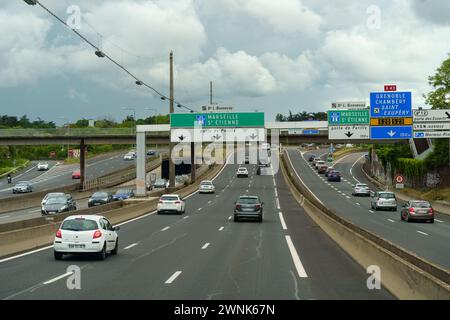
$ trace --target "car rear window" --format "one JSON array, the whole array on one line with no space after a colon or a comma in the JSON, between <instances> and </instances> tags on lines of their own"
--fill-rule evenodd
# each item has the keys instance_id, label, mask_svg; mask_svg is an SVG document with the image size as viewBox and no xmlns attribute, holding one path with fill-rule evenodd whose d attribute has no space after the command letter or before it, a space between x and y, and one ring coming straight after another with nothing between
<instances>
[{"instance_id":1,"label":"car rear window","mask_svg":"<svg viewBox=\"0 0 450 320\"><path fill-rule=\"evenodd\" d=\"M380 193L379 196L380 198L389 199L394 199L395 197L396 196L392 193Z\"/></svg>"},{"instance_id":2,"label":"car rear window","mask_svg":"<svg viewBox=\"0 0 450 320\"><path fill-rule=\"evenodd\" d=\"M47 200L46 204L63 204L67 203L67 198L63 197L53 197Z\"/></svg>"},{"instance_id":3,"label":"car rear window","mask_svg":"<svg viewBox=\"0 0 450 320\"><path fill-rule=\"evenodd\" d=\"M87 219L73 219L69 220L65 220L61 227L62 230L79 231L89 231L98 229L98 225L96 221Z\"/></svg>"},{"instance_id":4,"label":"car rear window","mask_svg":"<svg viewBox=\"0 0 450 320\"><path fill-rule=\"evenodd\" d=\"M238 202L238 203L245 204L255 204L259 203L259 200L256 198L240 198Z\"/></svg>"},{"instance_id":5,"label":"car rear window","mask_svg":"<svg viewBox=\"0 0 450 320\"><path fill-rule=\"evenodd\" d=\"M430 203L422 201L413 201L415 202L411 202L411 206L413 207L420 208L429 208L431 207Z\"/></svg>"},{"instance_id":6,"label":"car rear window","mask_svg":"<svg viewBox=\"0 0 450 320\"><path fill-rule=\"evenodd\" d=\"M175 201L179 200L177 196L163 196L162 195L161 200L168 201Z\"/></svg>"}]
</instances>

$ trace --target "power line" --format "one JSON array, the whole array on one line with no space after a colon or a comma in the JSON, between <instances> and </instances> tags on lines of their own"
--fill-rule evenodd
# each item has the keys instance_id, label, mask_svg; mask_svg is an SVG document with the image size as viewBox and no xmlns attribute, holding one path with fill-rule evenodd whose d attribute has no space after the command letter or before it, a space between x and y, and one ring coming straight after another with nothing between
<instances>
[{"instance_id":1,"label":"power line","mask_svg":"<svg viewBox=\"0 0 450 320\"><path fill-rule=\"evenodd\" d=\"M142 85L147 88L151 90L158 95L159 95L162 100L169 100L171 99L150 85L141 80L136 76L132 73L125 67L119 63L110 56L104 52L97 46L75 29L70 27L66 22L59 17L44 5L38 0L23 0L29 4L37 4L41 7L57 20L60 22L93 48L96 50L95 53L99 58L106 58L134 79L137 85ZM178 108L184 108L192 112L196 111L186 106L175 100L172 101L176 104ZM98 32L94 31L99 35L101 36Z\"/></svg>"}]
</instances>

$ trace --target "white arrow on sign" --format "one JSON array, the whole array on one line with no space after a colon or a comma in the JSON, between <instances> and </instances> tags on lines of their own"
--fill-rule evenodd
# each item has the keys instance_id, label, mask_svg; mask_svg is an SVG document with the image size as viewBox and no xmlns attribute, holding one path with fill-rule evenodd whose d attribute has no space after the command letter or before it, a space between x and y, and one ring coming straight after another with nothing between
<instances>
[{"instance_id":1,"label":"white arrow on sign","mask_svg":"<svg viewBox=\"0 0 450 320\"><path fill-rule=\"evenodd\" d=\"M389 132L386 133L391 137L392 137L397 133L391 129Z\"/></svg>"}]
</instances>

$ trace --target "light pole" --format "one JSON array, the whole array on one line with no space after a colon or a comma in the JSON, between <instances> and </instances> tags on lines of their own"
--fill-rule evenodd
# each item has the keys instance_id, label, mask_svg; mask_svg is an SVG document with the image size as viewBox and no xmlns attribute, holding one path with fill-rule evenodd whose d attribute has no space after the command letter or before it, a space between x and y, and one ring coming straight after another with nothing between
<instances>
[{"instance_id":1,"label":"light pole","mask_svg":"<svg viewBox=\"0 0 450 320\"><path fill-rule=\"evenodd\" d=\"M122 111L123 110L133 111L133 120L131 130L132 128L132 134L136 133L135 132L136 115L136 109L131 107L122 107Z\"/></svg>"}]
</instances>

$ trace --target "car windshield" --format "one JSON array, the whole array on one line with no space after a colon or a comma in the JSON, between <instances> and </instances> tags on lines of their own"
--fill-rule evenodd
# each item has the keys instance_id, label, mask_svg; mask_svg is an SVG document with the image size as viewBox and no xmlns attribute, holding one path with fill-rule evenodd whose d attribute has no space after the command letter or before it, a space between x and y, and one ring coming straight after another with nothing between
<instances>
[{"instance_id":1,"label":"car windshield","mask_svg":"<svg viewBox=\"0 0 450 320\"><path fill-rule=\"evenodd\" d=\"M98 225L96 221L92 220L84 219L73 219L69 220L65 220L61 227L62 230L79 231L89 231L98 229Z\"/></svg>"},{"instance_id":2,"label":"car windshield","mask_svg":"<svg viewBox=\"0 0 450 320\"><path fill-rule=\"evenodd\" d=\"M177 196L164 196L160 198L162 199L160 200L167 201L174 201L179 200Z\"/></svg>"},{"instance_id":3,"label":"car windshield","mask_svg":"<svg viewBox=\"0 0 450 320\"><path fill-rule=\"evenodd\" d=\"M430 203L422 201L415 201L411 202L411 207L420 208L429 208L431 207Z\"/></svg>"},{"instance_id":4,"label":"car windshield","mask_svg":"<svg viewBox=\"0 0 450 320\"><path fill-rule=\"evenodd\" d=\"M49 199L48 198L47 204L65 204L67 203L67 199L64 197L54 197Z\"/></svg>"},{"instance_id":5,"label":"car windshield","mask_svg":"<svg viewBox=\"0 0 450 320\"><path fill-rule=\"evenodd\" d=\"M379 196L380 198L389 199L394 199L395 197L396 196L392 193L380 193Z\"/></svg>"},{"instance_id":6,"label":"car windshield","mask_svg":"<svg viewBox=\"0 0 450 320\"><path fill-rule=\"evenodd\" d=\"M255 204L259 203L259 199L258 198L246 197L241 197L240 199L239 197L238 203L243 204Z\"/></svg>"},{"instance_id":7,"label":"car windshield","mask_svg":"<svg viewBox=\"0 0 450 320\"><path fill-rule=\"evenodd\" d=\"M105 192L97 192L93 194L92 197L93 198L107 198L108 196L109 195Z\"/></svg>"},{"instance_id":8,"label":"car windshield","mask_svg":"<svg viewBox=\"0 0 450 320\"><path fill-rule=\"evenodd\" d=\"M129 193L130 191L131 190L123 189L119 189L116 193L116 195L125 194Z\"/></svg>"},{"instance_id":9,"label":"car windshield","mask_svg":"<svg viewBox=\"0 0 450 320\"><path fill-rule=\"evenodd\" d=\"M357 184L356 187L359 188L369 188L367 184Z\"/></svg>"}]
</instances>

